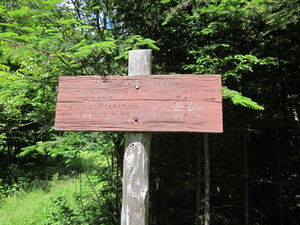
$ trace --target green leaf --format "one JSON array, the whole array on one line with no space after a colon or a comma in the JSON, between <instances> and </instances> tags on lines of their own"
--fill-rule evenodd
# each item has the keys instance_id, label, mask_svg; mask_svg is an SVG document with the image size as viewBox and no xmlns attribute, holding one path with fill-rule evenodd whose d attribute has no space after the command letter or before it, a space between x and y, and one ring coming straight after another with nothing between
<instances>
[{"instance_id":1,"label":"green leaf","mask_svg":"<svg viewBox=\"0 0 300 225\"><path fill-rule=\"evenodd\" d=\"M21 7L21 8L10 11L8 14L12 16L29 16L27 15L31 13L29 12L32 12L28 6L25 6Z\"/></svg>"},{"instance_id":2,"label":"green leaf","mask_svg":"<svg viewBox=\"0 0 300 225\"><path fill-rule=\"evenodd\" d=\"M229 98L234 104L241 105L245 107L246 107L257 110L264 110L264 107L259 105L259 104L253 101L249 98L244 96L240 93L236 91L228 89L227 87L222 87L223 97L225 99Z\"/></svg>"},{"instance_id":3,"label":"green leaf","mask_svg":"<svg viewBox=\"0 0 300 225\"><path fill-rule=\"evenodd\" d=\"M5 33L0 33L0 38L3 37L9 38L13 37L17 37L19 35L13 32L3 32Z\"/></svg>"}]
</instances>

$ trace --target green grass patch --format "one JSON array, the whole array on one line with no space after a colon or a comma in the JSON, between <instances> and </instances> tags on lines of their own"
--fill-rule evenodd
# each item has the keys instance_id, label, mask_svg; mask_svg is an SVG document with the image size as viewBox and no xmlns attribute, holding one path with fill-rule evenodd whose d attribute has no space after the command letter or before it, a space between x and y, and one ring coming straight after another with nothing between
<instances>
[{"instance_id":1,"label":"green grass patch","mask_svg":"<svg viewBox=\"0 0 300 225\"><path fill-rule=\"evenodd\" d=\"M22 188L21 183L16 183L16 188L9 191L4 194L0 195L0 225L25 225L29 224L33 225L72 224L85 224L94 223L94 220L109 221L114 215L110 212L112 205L110 201L114 202L114 197L118 190L111 186L112 184L107 181L107 177L112 175L109 169L107 159L105 156L94 153L83 153L77 158L72 160L65 169L71 172L68 174L56 172L50 179L50 181L38 180L38 179L31 182L26 180L26 188Z\"/></svg>"},{"instance_id":2,"label":"green grass patch","mask_svg":"<svg viewBox=\"0 0 300 225\"><path fill-rule=\"evenodd\" d=\"M80 194L92 194L92 190L87 181L88 181L86 174L90 173L96 169L100 159L96 154L82 154L79 158L73 161L73 167L75 167L83 174L73 174L73 176L79 178L72 178L61 180L62 177L57 173L52 176L52 181L37 180L32 183L33 191L27 192L23 191L18 194L13 194L0 200L0 225L38 225L45 224L51 212L55 211L57 207L53 201L62 196L70 205L74 204L75 198L74 196Z\"/></svg>"},{"instance_id":3,"label":"green grass patch","mask_svg":"<svg viewBox=\"0 0 300 225\"><path fill-rule=\"evenodd\" d=\"M4 203L0 209L0 225L9 225L42 224L48 216L53 205L53 200L60 196L64 196L68 201L72 202L74 195L80 191L79 182L75 180L68 180L64 181L60 181L52 182L48 185L50 186L48 192L41 189L29 193L25 193L18 196L13 196L3 199Z\"/></svg>"}]
</instances>

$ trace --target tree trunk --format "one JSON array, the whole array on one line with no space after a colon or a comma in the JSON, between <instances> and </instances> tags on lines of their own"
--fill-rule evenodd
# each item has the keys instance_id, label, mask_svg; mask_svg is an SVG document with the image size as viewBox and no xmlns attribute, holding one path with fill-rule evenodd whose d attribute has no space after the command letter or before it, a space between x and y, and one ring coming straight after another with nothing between
<instances>
[{"instance_id":1,"label":"tree trunk","mask_svg":"<svg viewBox=\"0 0 300 225\"><path fill-rule=\"evenodd\" d=\"M202 172L201 174L202 169L201 152L201 146L202 145L198 144L198 148L196 150L196 186L196 214L195 225L200 225L201 223L200 219L201 201L201 180ZM201 143L201 141L198 142Z\"/></svg>"},{"instance_id":2,"label":"tree trunk","mask_svg":"<svg viewBox=\"0 0 300 225\"><path fill-rule=\"evenodd\" d=\"M282 184L282 179L281 162L281 157L282 157L280 149L279 131L278 124L280 123L277 121L275 129L276 129L276 148L277 160L278 166L277 164L278 182L278 192L279 206L280 224L280 225L284 225L284 211L283 202L282 189L283 191Z\"/></svg>"},{"instance_id":3,"label":"tree trunk","mask_svg":"<svg viewBox=\"0 0 300 225\"><path fill-rule=\"evenodd\" d=\"M249 179L248 162L248 154L247 141L247 137L246 130L243 135L244 135L243 141L244 155L244 206L245 212L244 216L245 220L245 225L249 225Z\"/></svg>"},{"instance_id":4,"label":"tree trunk","mask_svg":"<svg viewBox=\"0 0 300 225\"><path fill-rule=\"evenodd\" d=\"M209 225L210 223L210 160L209 145L208 134L204 134L204 157L205 165L204 176L205 182L204 180L205 185L204 192L204 225Z\"/></svg>"}]
</instances>

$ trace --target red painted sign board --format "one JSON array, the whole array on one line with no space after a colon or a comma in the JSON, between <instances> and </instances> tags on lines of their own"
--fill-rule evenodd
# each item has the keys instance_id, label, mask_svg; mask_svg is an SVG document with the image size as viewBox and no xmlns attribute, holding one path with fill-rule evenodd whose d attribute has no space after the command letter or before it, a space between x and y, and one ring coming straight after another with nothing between
<instances>
[{"instance_id":1,"label":"red painted sign board","mask_svg":"<svg viewBox=\"0 0 300 225\"><path fill-rule=\"evenodd\" d=\"M57 102L55 125L55 130L68 131L110 131L143 132L204 132L219 133L223 131L222 112L221 75L146 75L144 76L94 76L60 77Z\"/></svg>"}]
</instances>

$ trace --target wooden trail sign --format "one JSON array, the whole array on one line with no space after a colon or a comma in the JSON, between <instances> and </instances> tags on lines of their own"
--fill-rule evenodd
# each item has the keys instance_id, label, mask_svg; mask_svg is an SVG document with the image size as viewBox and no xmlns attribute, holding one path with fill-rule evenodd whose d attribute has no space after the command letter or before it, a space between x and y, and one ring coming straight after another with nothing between
<instances>
[{"instance_id":1,"label":"wooden trail sign","mask_svg":"<svg viewBox=\"0 0 300 225\"><path fill-rule=\"evenodd\" d=\"M168 132L208 132L217 133L223 131L222 114L221 75L144 75L142 76L89 76L67 77L60 77L56 112L55 127L56 130L74 131L101 131Z\"/></svg>"},{"instance_id":2,"label":"wooden trail sign","mask_svg":"<svg viewBox=\"0 0 300 225\"><path fill-rule=\"evenodd\" d=\"M127 131L124 157L123 174L123 191L121 225L148 225L148 220L149 196L148 191L151 139L151 132L155 131L162 132L223 132L222 114L221 75L151 75L151 50L131 50L129 54L128 77L114 76L95 76L61 77L59 84L55 123L55 130L72 131Z\"/></svg>"}]
</instances>

